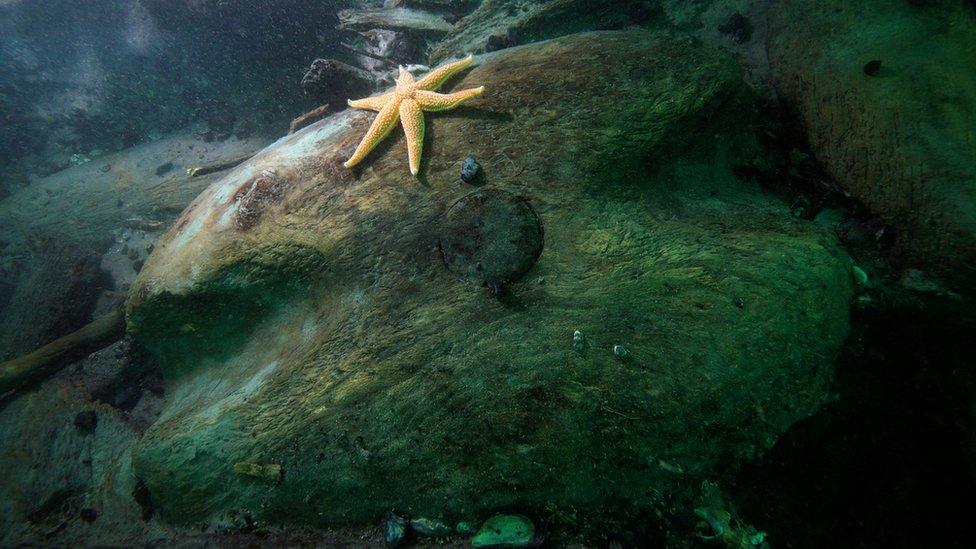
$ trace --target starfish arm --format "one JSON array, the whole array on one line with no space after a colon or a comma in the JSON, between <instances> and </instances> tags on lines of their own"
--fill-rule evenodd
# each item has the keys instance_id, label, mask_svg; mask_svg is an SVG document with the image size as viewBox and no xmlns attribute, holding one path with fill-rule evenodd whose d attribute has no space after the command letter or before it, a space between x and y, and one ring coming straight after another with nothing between
<instances>
[{"instance_id":1,"label":"starfish arm","mask_svg":"<svg viewBox=\"0 0 976 549\"><path fill-rule=\"evenodd\" d=\"M414 98L419 106L425 111L442 111L452 109L464 101L479 95L484 91L484 86L448 94L442 94L437 92L418 90L414 92Z\"/></svg>"},{"instance_id":2,"label":"starfish arm","mask_svg":"<svg viewBox=\"0 0 976 549\"><path fill-rule=\"evenodd\" d=\"M422 154L425 131L425 123L422 110L416 101L412 99L406 99L401 102L399 109L399 114L406 138L409 164L411 174L416 176L419 172L419 167Z\"/></svg>"},{"instance_id":3,"label":"starfish arm","mask_svg":"<svg viewBox=\"0 0 976 549\"><path fill-rule=\"evenodd\" d=\"M357 109L376 111L379 111L394 97L395 93L393 92L383 94L356 100L347 100L348 106Z\"/></svg>"},{"instance_id":4,"label":"starfish arm","mask_svg":"<svg viewBox=\"0 0 976 549\"><path fill-rule=\"evenodd\" d=\"M379 112L372 124L352 155L344 164L345 167L350 168L356 165L384 139L396 125L398 121L400 101L393 99L388 102Z\"/></svg>"},{"instance_id":5,"label":"starfish arm","mask_svg":"<svg viewBox=\"0 0 976 549\"><path fill-rule=\"evenodd\" d=\"M444 65L435 69L416 82L416 89L430 91L438 88L451 77L458 72L470 66L473 62L473 56L470 55L464 59Z\"/></svg>"},{"instance_id":6,"label":"starfish arm","mask_svg":"<svg viewBox=\"0 0 976 549\"><path fill-rule=\"evenodd\" d=\"M406 87L411 86L415 84L415 80L413 74L409 72L406 68L401 65L398 68L398 77L396 80L398 90L402 87Z\"/></svg>"}]
</instances>

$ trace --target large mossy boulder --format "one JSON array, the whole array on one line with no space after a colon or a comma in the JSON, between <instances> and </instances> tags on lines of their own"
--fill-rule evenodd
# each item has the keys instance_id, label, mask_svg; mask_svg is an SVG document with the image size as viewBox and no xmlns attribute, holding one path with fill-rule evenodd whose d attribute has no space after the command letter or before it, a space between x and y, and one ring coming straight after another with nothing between
<instances>
[{"instance_id":1,"label":"large mossy boulder","mask_svg":"<svg viewBox=\"0 0 976 549\"><path fill-rule=\"evenodd\" d=\"M133 461L154 502L169 520L192 523L236 510L277 523L331 525L373 522L389 509L449 521L483 519L493 510L511 509L553 521L647 510L698 488L703 480L765 450L792 424L814 412L825 399L835 354L847 333L852 285L848 260L829 231L791 217L785 204L733 175L733 166L755 155L753 101L733 60L718 52L660 35L634 31L576 35L486 55L453 89L487 86L466 108L427 117L428 136L420 178L410 177L402 137L391 138L353 172L342 167L375 114L346 110L277 142L203 192L155 247L128 300L131 332L161 359L166 380L167 408L140 442ZM461 161L473 154L485 169L485 188L523 198L544 224L544 251L526 275L500 291L445 267L439 244L448 210L475 189L458 179ZM502 215L485 217L483 235L503 235ZM585 337L581 351L573 349L576 329Z\"/></svg>"},{"instance_id":2,"label":"large mossy boulder","mask_svg":"<svg viewBox=\"0 0 976 549\"><path fill-rule=\"evenodd\" d=\"M791 0L771 3L769 18L769 55L774 81L781 94L795 107L804 122L812 150L834 178L874 212L899 230L897 250L904 265L929 269L954 281L959 288L970 292L976 280L976 50L976 12L968 1L906 2L902 0L874 0L858 2L839 0Z\"/></svg>"}]
</instances>

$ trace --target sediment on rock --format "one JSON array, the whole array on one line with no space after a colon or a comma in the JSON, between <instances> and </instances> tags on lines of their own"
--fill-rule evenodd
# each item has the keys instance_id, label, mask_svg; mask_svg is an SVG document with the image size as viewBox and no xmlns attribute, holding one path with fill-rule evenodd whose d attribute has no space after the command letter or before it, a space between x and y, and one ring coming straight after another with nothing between
<instances>
[{"instance_id":1,"label":"sediment on rock","mask_svg":"<svg viewBox=\"0 0 976 549\"><path fill-rule=\"evenodd\" d=\"M432 117L419 181L406 169L402 138L391 139L354 170L341 168L375 114L347 109L283 138L219 180L197 198L155 248L126 303L133 335L153 350L163 366L169 404L138 445L134 464L163 515L174 522L195 522L239 508L252 509L263 522L326 526L371 523L393 508L413 516L475 521L514 505L561 528L562 510L598 518L626 501L624 514L657 508L665 494L690 494L711 474L763 452L791 424L813 412L826 398L833 356L846 334L852 282L848 261L832 234L790 215L788 207L732 172L756 154L753 99L735 62L718 52L661 34L633 31L576 35L486 55L454 88L487 87L463 109ZM479 279L448 270L437 248L449 207L473 190L457 179L460 165L467 156L478 158L487 186L524 199L546 227L543 254L498 299ZM283 477L273 486L233 472L236 463L280 464ZM245 209L240 200L264 180L275 190ZM505 219L485 212L483 235ZM587 334L581 350L573 346L574 330ZM612 503L603 488L618 487Z\"/></svg>"}]
</instances>

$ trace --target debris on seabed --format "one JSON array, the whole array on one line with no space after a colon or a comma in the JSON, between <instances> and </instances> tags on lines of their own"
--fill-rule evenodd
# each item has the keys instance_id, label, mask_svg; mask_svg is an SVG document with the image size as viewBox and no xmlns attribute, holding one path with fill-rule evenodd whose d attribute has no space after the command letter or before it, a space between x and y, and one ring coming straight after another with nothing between
<instances>
[{"instance_id":1,"label":"debris on seabed","mask_svg":"<svg viewBox=\"0 0 976 549\"><path fill-rule=\"evenodd\" d=\"M694 514L701 519L696 526L696 536L703 540L731 549L769 548L769 544L766 540L767 534L742 521L737 517L734 507L726 501L724 494L716 483L705 481L702 485L702 492L700 498L700 505L694 508Z\"/></svg>"},{"instance_id":2,"label":"debris on seabed","mask_svg":"<svg viewBox=\"0 0 976 549\"><path fill-rule=\"evenodd\" d=\"M419 535L427 537L443 537L449 535L453 532L451 528L443 522L433 519L420 517L410 520L410 527Z\"/></svg>"},{"instance_id":3,"label":"debris on seabed","mask_svg":"<svg viewBox=\"0 0 976 549\"><path fill-rule=\"evenodd\" d=\"M125 220L125 226L134 229L142 231L157 231L163 228L164 223L155 219L144 219L140 217L131 217ZM128 240L127 236L124 240Z\"/></svg>"},{"instance_id":4,"label":"debris on seabed","mask_svg":"<svg viewBox=\"0 0 976 549\"><path fill-rule=\"evenodd\" d=\"M729 512L723 509L711 508L695 508L694 513L705 522L699 525L699 532L695 535L704 540L719 542L722 545L731 549L746 549L754 547L763 547L767 533L756 530L750 526L741 524L731 516Z\"/></svg>"},{"instance_id":5,"label":"debris on seabed","mask_svg":"<svg viewBox=\"0 0 976 549\"><path fill-rule=\"evenodd\" d=\"M252 152L238 157L201 166L187 168L186 172L189 177L197 177L232 168L242 163L252 157L256 153Z\"/></svg>"},{"instance_id":6,"label":"debris on seabed","mask_svg":"<svg viewBox=\"0 0 976 549\"><path fill-rule=\"evenodd\" d=\"M168 173L172 170L174 166L173 162L169 161L164 163L160 165L156 168L155 173L158 177L161 177Z\"/></svg>"},{"instance_id":7,"label":"debris on seabed","mask_svg":"<svg viewBox=\"0 0 976 549\"><path fill-rule=\"evenodd\" d=\"M325 117L329 109L329 104L324 104L293 119L289 127L289 134L292 134L301 129Z\"/></svg>"},{"instance_id":8,"label":"debris on seabed","mask_svg":"<svg viewBox=\"0 0 976 549\"><path fill-rule=\"evenodd\" d=\"M384 536L387 547L394 548L401 546L406 541L408 520L390 511L384 523Z\"/></svg>"},{"instance_id":9,"label":"debris on seabed","mask_svg":"<svg viewBox=\"0 0 976 549\"><path fill-rule=\"evenodd\" d=\"M70 159L70 163L75 166L84 164L89 162L92 160L87 156L83 154L77 153L71 155Z\"/></svg>"}]
</instances>

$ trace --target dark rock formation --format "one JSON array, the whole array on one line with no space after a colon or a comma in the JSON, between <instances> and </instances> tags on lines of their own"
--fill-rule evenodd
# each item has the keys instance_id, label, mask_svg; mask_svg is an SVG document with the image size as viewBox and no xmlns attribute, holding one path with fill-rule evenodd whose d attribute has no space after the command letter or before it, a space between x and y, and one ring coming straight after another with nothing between
<instances>
[{"instance_id":1,"label":"dark rock formation","mask_svg":"<svg viewBox=\"0 0 976 549\"><path fill-rule=\"evenodd\" d=\"M346 99L353 99L367 96L373 87L374 80L370 73L358 68L334 59L316 59L305 73L301 81L301 85L305 93L319 102L335 105L339 108L345 105Z\"/></svg>"}]
</instances>

